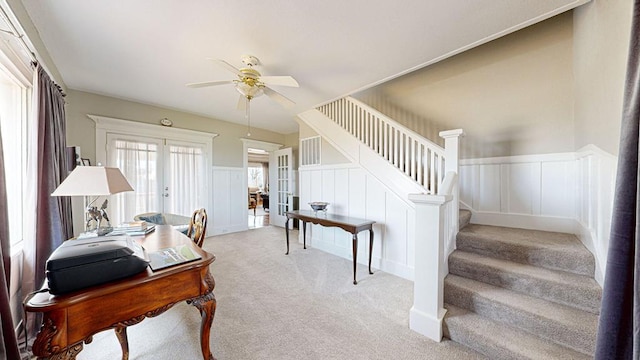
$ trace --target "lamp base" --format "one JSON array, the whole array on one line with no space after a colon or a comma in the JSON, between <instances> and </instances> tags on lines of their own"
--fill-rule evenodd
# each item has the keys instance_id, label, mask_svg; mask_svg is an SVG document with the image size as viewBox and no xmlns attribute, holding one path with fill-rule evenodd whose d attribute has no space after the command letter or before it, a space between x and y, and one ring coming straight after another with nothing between
<instances>
[{"instance_id":1,"label":"lamp base","mask_svg":"<svg viewBox=\"0 0 640 360\"><path fill-rule=\"evenodd\" d=\"M104 236L112 232L113 231L113 227L108 226L110 227L101 227L97 229L89 230L88 230L80 234L77 238L79 239L96 237L100 236Z\"/></svg>"}]
</instances>

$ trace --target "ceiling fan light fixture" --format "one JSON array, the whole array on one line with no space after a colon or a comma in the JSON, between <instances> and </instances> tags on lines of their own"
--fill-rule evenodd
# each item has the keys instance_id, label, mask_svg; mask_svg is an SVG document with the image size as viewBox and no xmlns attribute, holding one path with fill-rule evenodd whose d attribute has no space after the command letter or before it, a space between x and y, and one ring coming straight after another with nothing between
<instances>
[{"instance_id":1,"label":"ceiling fan light fixture","mask_svg":"<svg viewBox=\"0 0 640 360\"><path fill-rule=\"evenodd\" d=\"M236 84L236 90L245 97L250 98L254 98L260 96L264 93L262 87L260 86L252 86L247 84L243 82L239 82L237 83Z\"/></svg>"}]
</instances>

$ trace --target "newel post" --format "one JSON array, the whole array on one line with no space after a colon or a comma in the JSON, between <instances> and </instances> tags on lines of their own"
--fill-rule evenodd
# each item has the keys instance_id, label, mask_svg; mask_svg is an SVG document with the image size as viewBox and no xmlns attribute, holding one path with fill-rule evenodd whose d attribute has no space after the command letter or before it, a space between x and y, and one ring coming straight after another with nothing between
<instances>
[{"instance_id":1,"label":"newel post","mask_svg":"<svg viewBox=\"0 0 640 360\"><path fill-rule=\"evenodd\" d=\"M443 131L439 132L439 136L445 140L444 148L445 152L445 173L452 171L458 174L459 160L459 145L460 137L465 135L463 129L455 129L451 130Z\"/></svg>"},{"instance_id":2,"label":"newel post","mask_svg":"<svg viewBox=\"0 0 640 360\"><path fill-rule=\"evenodd\" d=\"M408 198L415 203L416 228L414 282L414 303L410 312L410 326L412 330L439 342L442 338L442 322L446 311L443 306L443 295L444 279L446 272L443 260L445 232L444 218L445 214L445 204L452 200L452 196L419 194L411 194Z\"/></svg>"},{"instance_id":3,"label":"newel post","mask_svg":"<svg viewBox=\"0 0 640 360\"><path fill-rule=\"evenodd\" d=\"M459 175L459 152L460 137L465 135L462 129L455 129L453 130L443 131L439 132L439 136L445 140L444 148L445 158L445 168L444 173L454 172L457 175ZM459 187L456 180L456 183L451 194L453 197L453 203L454 205L451 210L451 220L455 227L456 233L459 228ZM439 193L439 195L445 195L440 193Z\"/></svg>"}]
</instances>

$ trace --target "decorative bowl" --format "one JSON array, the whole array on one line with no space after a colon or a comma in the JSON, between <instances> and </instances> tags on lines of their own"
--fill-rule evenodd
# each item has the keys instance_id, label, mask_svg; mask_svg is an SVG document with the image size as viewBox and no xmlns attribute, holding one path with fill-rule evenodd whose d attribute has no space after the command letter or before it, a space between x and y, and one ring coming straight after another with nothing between
<instances>
[{"instance_id":1,"label":"decorative bowl","mask_svg":"<svg viewBox=\"0 0 640 360\"><path fill-rule=\"evenodd\" d=\"M311 208L312 208L314 212L321 211L326 211L326 209L329 204L328 202L310 202L309 204Z\"/></svg>"}]
</instances>

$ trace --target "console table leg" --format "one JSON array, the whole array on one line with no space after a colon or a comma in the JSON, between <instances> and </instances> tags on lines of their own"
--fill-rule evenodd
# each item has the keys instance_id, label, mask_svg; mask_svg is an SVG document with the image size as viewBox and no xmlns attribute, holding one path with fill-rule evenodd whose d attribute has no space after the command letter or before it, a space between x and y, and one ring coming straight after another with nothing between
<instances>
[{"instance_id":1,"label":"console table leg","mask_svg":"<svg viewBox=\"0 0 640 360\"><path fill-rule=\"evenodd\" d=\"M286 239L287 251L285 255L288 255L289 253L289 219L288 216L286 221L285 221Z\"/></svg>"},{"instance_id":2,"label":"console table leg","mask_svg":"<svg viewBox=\"0 0 640 360\"><path fill-rule=\"evenodd\" d=\"M306 249L306 226L307 222L306 221L302 221L303 225L303 249Z\"/></svg>"},{"instance_id":3,"label":"console table leg","mask_svg":"<svg viewBox=\"0 0 640 360\"><path fill-rule=\"evenodd\" d=\"M357 285L356 277L356 273L357 255L358 241L357 234L353 234L352 248L353 258L353 285Z\"/></svg>"},{"instance_id":4,"label":"console table leg","mask_svg":"<svg viewBox=\"0 0 640 360\"><path fill-rule=\"evenodd\" d=\"M115 328L115 333L120 344L122 349L122 360L128 360L129 358L129 351L127 335L127 327L123 326L122 326Z\"/></svg>"},{"instance_id":5,"label":"console table leg","mask_svg":"<svg viewBox=\"0 0 640 360\"><path fill-rule=\"evenodd\" d=\"M374 239L374 233L372 228L370 229L369 230L370 237L369 250L369 264L368 262L369 270L369 274L373 274L373 272L371 270L372 252L373 243Z\"/></svg>"}]
</instances>

